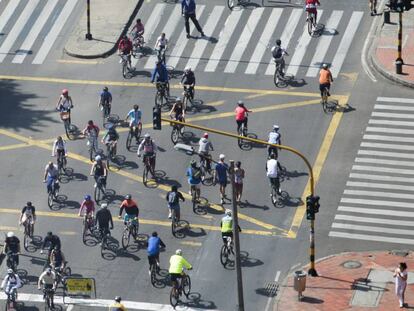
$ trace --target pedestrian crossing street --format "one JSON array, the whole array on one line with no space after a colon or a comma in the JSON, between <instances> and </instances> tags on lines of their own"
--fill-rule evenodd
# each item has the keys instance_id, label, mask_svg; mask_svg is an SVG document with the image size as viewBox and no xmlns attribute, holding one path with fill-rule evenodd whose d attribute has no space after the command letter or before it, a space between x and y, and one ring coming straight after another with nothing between
<instances>
[{"instance_id":1,"label":"pedestrian crossing street","mask_svg":"<svg viewBox=\"0 0 414 311\"><path fill-rule=\"evenodd\" d=\"M414 103L414 99L378 97L355 160L335 217L329 236L350 239L414 245L414 160Z\"/></svg>"},{"instance_id":2,"label":"pedestrian crossing street","mask_svg":"<svg viewBox=\"0 0 414 311\"><path fill-rule=\"evenodd\" d=\"M215 6L197 5L197 17L207 37L201 38L194 26L190 23L192 34L196 39L187 40L180 5L171 6L165 3L157 3L148 16L141 16L145 26L144 38L148 46L152 48L161 32L165 32L170 42L167 54L167 65L177 68L183 68L189 65L193 70L208 72L241 73L248 75L260 74L274 75L274 67L270 50L277 38L281 38L283 47L287 48L290 56L286 57L287 73L297 76L316 77L322 64L329 63L334 77L338 76L351 46L357 30L361 23L364 13L360 11L347 11L335 10L327 12L318 9L318 18L320 23L325 25L325 30L319 38L311 38L307 32L306 23L306 14L303 9L293 8L269 8L261 7L250 10L229 11L225 6ZM153 55L147 58L135 59L133 65L137 68L153 69L157 57Z\"/></svg>"}]
</instances>

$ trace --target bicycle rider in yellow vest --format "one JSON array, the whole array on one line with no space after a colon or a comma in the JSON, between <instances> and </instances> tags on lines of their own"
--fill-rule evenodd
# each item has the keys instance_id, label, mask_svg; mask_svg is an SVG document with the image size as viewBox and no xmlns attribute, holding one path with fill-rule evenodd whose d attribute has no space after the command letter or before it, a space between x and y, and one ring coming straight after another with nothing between
<instances>
[{"instance_id":1,"label":"bicycle rider in yellow vest","mask_svg":"<svg viewBox=\"0 0 414 311\"><path fill-rule=\"evenodd\" d=\"M233 230L233 224L232 211L228 209L227 209L225 213L227 214L222 218L221 223L221 229L222 237L224 244L226 244L228 240L228 236L229 237L233 240L233 233L232 228ZM241 232L241 229L239 225L238 228L239 232Z\"/></svg>"},{"instance_id":2,"label":"bicycle rider in yellow vest","mask_svg":"<svg viewBox=\"0 0 414 311\"><path fill-rule=\"evenodd\" d=\"M173 284L173 286L176 286L180 283L177 283L178 279L181 279L183 275L183 271L185 267L187 270L191 270L192 268L191 264L182 256L182 251L181 249L177 249L175 255L170 256L170 263L169 270L170 278Z\"/></svg>"}]
</instances>

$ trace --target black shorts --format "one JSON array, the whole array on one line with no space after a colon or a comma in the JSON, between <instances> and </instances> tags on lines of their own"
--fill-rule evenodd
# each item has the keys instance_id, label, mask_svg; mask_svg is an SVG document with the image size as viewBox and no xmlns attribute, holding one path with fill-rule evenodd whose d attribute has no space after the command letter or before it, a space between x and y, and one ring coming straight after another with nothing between
<instances>
[{"instance_id":1,"label":"black shorts","mask_svg":"<svg viewBox=\"0 0 414 311\"><path fill-rule=\"evenodd\" d=\"M222 238L224 243L226 244L227 242L227 237L231 237L233 240L233 232L222 232Z\"/></svg>"},{"instance_id":2,"label":"black shorts","mask_svg":"<svg viewBox=\"0 0 414 311\"><path fill-rule=\"evenodd\" d=\"M330 83L323 83L325 84L320 84L320 89L321 93L323 92L325 88L327 88L329 92L330 88Z\"/></svg>"},{"instance_id":3,"label":"black shorts","mask_svg":"<svg viewBox=\"0 0 414 311\"><path fill-rule=\"evenodd\" d=\"M182 278L182 274L180 273L170 273L170 276L171 282L176 282L180 279Z\"/></svg>"},{"instance_id":4,"label":"black shorts","mask_svg":"<svg viewBox=\"0 0 414 311\"><path fill-rule=\"evenodd\" d=\"M148 261L150 266L154 264L158 264L157 263L159 260L159 254L155 255L149 255L148 257Z\"/></svg>"}]
</instances>

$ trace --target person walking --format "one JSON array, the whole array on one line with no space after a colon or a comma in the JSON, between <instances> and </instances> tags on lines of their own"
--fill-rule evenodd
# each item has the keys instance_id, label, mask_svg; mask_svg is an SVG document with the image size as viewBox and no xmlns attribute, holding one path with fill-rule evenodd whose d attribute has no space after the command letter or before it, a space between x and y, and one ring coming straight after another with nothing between
<instances>
[{"instance_id":1,"label":"person walking","mask_svg":"<svg viewBox=\"0 0 414 311\"><path fill-rule=\"evenodd\" d=\"M225 191L227 184L227 177L228 165L224 162L225 160L225 156L224 154L220 154L219 159L220 159L219 163L216 164L214 172L214 179L215 183L219 182L220 188L220 204L224 204L225 202L224 200L227 198L225 192Z\"/></svg>"},{"instance_id":2,"label":"person walking","mask_svg":"<svg viewBox=\"0 0 414 311\"><path fill-rule=\"evenodd\" d=\"M182 16L184 16L185 22L185 27L187 35L187 39L190 38L190 32L189 19L191 19L197 29L200 33L203 38L205 35L196 17L196 5L194 0L182 0Z\"/></svg>"},{"instance_id":3,"label":"person walking","mask_svg":"<svg viewBox=\"0 0 414 311\"><path fill-rule=\"evenodd\" d=\"M401 309L407 305L404 302L405 290L406 290L408 274L407 273L407 267L406 263L402 262L399 265L399 267L395 269L393 277L395 278L395 286L396 294L399 300L399 305Z\"/></svg>"},{"instance_id":4,"label":"person walking","mask_svg":"<svg viewBox=\"0 0 414 311\"><path fill-rule=\"evenodd\" d=\"M236 199L236 203L240 205L243 188L243 180L245 176L245 172L243 168L241 168L241 162L239 161L237 161L235 165L234 176Z\"/></svg>"}]
</instances>

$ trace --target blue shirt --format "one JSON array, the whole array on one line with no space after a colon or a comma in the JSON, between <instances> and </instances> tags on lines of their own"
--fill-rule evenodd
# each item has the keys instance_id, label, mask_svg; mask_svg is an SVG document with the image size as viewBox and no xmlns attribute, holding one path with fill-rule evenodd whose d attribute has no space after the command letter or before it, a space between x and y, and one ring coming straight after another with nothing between
<instances>
[{"instance_id":1,"label":"blue shirt","mask_svg":"<svg viewBox=\"0 0 414 311\"><path fill-rule=\"evenodd\" d=\"M139 110L136 111L133 109L129 111L127 115L127 118L130 118L132 122L138 123L137 122L141 121L142 114L141 110L137 109Z\"/></svg>"},{"instance_id":2,"label":"blue shirt","mask_svg":"<svg viewBox=\"0 0 414 311\"><path fill-rule=\"evenodd\" d=\"M155 237L151 236L148 240L148 246L147 251L149 256L153 256L159 254L160 248L160 243L161 241L159 237Z\"/></svg>"},{"instance_id":3,"label":"blue shirt","mask_svg":"<svg viewBox=\"0 0 414 311\"><path fill-rule=\"evenodd\" d=\"M182 0L182 13L185 14L195 14L196 6L195 1L193 0Z\"/></svg>"},{"instance_id":4,"label":"blue shirt","mask_svg":"<svg viewBox=\"0 0 414 311\"><path fill-rule=\"evenodd\" d=\"M188 176L188 180L189 184L194 185L200 184L201 182L201 172L198 168L199 173L200 171L199 177L197 177L193 176L193 171L192 167L188 167L186 175Z\"/></svg>"},{"instance_id":5,"label":"blue shirt","mask_svg":"<svg viewBox=\"0 0 414 311\"><path fill-rule=\"evenodd\" d=\"M227 175L228 165L224 163L219 163L217 164L216 164L215 168L217 175L216 175L219 182L226 182L227 180Z\"/></svg>"},{"instance_id":6,"label":"blue shirt","mask_svg":"<svg viewBox=\"0 0 414 311\"><path fill-rule=\"evenodd\" d=\"M112 96L110 92L108 91L102 91L100 95L102 101L108 102L108 104L111 100L112 102Z\"/></svg>"},{"instance_id":7,"label":"blue shirt","mask_svg":"<svg viewBox=\"0 0 414 311\"><path fill-rule=\"evenodd\" d=\"M154 82L156 77L157 77L157 82L168 82L168 72L164 64L162 64L158 67L157 65L152 73L151 82Z\"/></svg>"}]
</instances>

